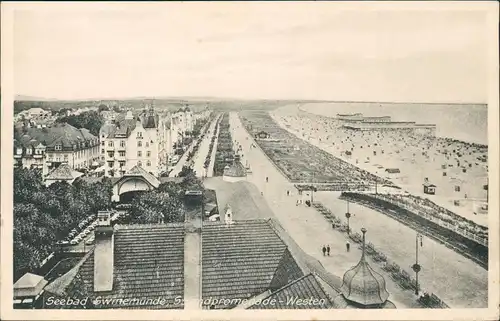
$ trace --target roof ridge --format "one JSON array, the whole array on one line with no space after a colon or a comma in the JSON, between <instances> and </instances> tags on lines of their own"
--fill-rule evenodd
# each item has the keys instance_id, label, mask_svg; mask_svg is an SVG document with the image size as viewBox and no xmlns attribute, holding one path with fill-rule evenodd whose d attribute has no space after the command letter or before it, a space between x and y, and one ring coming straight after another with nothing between
<instances>
[{"instance_id":1,"label":"roof ridge","mask_svg":"<svg viewBox=\"0 0 500 321\"><path fill-rule=\"evenodd\" d=\"M313 277L315 276L311 274L313 273L309 273L309 274L303 276L291 282L290 282L282 287L273 292L272 292L265 298L269 298L269 297L278 293L285 290L286 289L295 284L301 281L310 276L314 276ZM279 265L278 266L279 268Z\"/></svg>"}]
</instances>

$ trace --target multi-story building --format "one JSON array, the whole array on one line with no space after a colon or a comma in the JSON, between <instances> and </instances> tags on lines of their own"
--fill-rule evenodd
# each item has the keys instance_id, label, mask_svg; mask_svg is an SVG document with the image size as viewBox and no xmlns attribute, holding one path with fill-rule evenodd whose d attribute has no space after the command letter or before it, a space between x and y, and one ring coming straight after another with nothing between
<instances>
[{"instance_id":1,"label":"multi-story building","mask_svg":"<svg viewBox=\"0 0 500 321\"><path fill-rule=\"evenodd\" d=\"M147 171L156 176L167 168L160 161L160 149L163 145L164 135L160 135L158 130L159 118L155 113L151 105L147 111L138 117L134 116L131 111L128 111L124 119L113 123L108 122L100 129L101 158L105 163L105 176L121 176L126 172L136 165L138 165Z\"/></svg>"},{"instance_id":2,"label":"multi-story building","mask_svg":"<svg viewBox=\"0 0 500 321\"><path fill-rule=\"evenodd\" d=\"M42 168L44 176L52 169L57 167L61 164L67 164L73 169L83 169L88 167L99 158L99 143L98 138L93 135L85 128L78 129L66 123L60 123L51 127L43 128L27 128L25 134L17 140L14 140L14 153L15 165L30 168Z\"/></svg>"}]
</instances>

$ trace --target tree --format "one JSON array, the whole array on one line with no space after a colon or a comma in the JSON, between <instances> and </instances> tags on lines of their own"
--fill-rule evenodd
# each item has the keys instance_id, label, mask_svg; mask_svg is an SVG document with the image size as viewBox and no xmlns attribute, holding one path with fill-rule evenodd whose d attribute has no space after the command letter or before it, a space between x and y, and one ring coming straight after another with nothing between
<instances>
[{"instance_id":1,"label":"tree","mask_svg":"<svg viewBox=\"0 0 500 321\"><path fill-rule=\"evenodd\" d=\"M101 104L98 106L98 110L99 112L104 111L108 111L109 109L109 107L108 106L104 104Z\"/></svg>"},{"instance_id":2,"label":"tree","mask_svg":"<svg viewBox=\"0 0 500 321\"><path fill-rule=\"evenodd\" d=\"M178 177L187 177L189 175L194 175L194 171L192 167L186 166L184 165L178 175Z\"/></svg>"},{"instance_id":3,"label":"tree","mask_svg":"<svg viewBox=\"0 0 500 321\"><path fill-rule=\"evenodd\" d=\"M182 202L175 196L171 196L163 192L153 191L151 192L143 193L132 201L130 212L132 218L132 222L141 224L156 223L165 222L163 223L182 222L184 219L184 210Z\"/></svg>"},{"instance_id":4,"label":"tree","mask_svg":"<svg viewBox=\"0 0 500 321\"><path fill-rule=\"evenodd\" d=\"M57 122L62 123L67 123L77 128L85 128L89 130L92 135L98 136L100 128L101 128L105 121L103 117L99 113L95 111L91 111L87 112L84 112L78 115L73 115L61 117L56 120Z\"/></svg>"},{"instance_id":5,"label":"tree","mask_svg":"<svg viewBox=\"0 0 500 321\"><path fill-rule=\"evenodd\" d=\"M76 180L72 186L66 182L55 182L48 187L44 186L40 171L20 168L15 168L14 173L14 270L15 277L30 271L35 272L40 262L48 256L54 249L55 242L66 237L71 228L75 226L83 219L100 210L109 208L111 203L112 185L110 180L105 179L101 182L89 184L82 180Z\"/></svg>"}]
</instances>

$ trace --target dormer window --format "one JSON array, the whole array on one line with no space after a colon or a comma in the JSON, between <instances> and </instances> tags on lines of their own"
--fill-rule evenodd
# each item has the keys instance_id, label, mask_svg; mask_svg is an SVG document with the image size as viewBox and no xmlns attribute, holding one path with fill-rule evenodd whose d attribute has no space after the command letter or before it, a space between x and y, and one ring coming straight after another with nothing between
<instances>
[{"instance_id":1,"label":"dormer window","mask_svg":"<svg viewBox=\"0 0 500 321\"><path fill-rule=\"evenodd\" d=\"M137 132L137 136L138 138L142 138L143 136L142 137L142 132Z\"/></svg>"},{"instance_id":2,"label":"dormer window","mask_svg":"<svg viewBox=\"0 0 500 321\"><path fill-rule=\"evenodd\" d=\"M32 149L31 148L27 148L26 153L27 155L31 155L32 153Z\"/></svg>"},{"instance_id":3,"label":"dormer window","mask_svg":"<svg viewBox=\"0 0 500 321\"><path fill-rule=\"evenodd\" d=\"M16 154L17 153L19 155L21 155L23 151L23 149L21 148L17 148Z\"/></svg>"},{"instance_id":4,"label":"dormer window","mask_svg":"<svg viewBox=\"0 0 500 321\"><path fill-rule=\"evenodd\" d=\"M62 145L58 144L59 145L55 145L55 150L62 150Z\"/></svg>"}]
</instances>

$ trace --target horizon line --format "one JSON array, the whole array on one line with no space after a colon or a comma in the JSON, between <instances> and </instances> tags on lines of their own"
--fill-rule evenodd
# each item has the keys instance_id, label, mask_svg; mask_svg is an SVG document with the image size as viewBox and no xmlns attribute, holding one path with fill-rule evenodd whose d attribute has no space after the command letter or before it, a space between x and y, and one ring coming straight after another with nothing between
<instances>
[{"instance_id":1,"label":"horizon line","mask_svg":"<svg viewBox=\"0 0 500 321\"><path fill-rule=\"evenodd\" d=\"M233 100L240 101L286 101L309 102L347 103L368 103L391 104L416 104L439 105L445 104L446 105L488 105L487 102L449 102L444 101L440 102L428 102L422 101L418 102L400 101L391 101L347 100L315 99L311 99L303 98L299 99L289 98L248 98L205 96L163 96L159 97L149 96L111 98L107 97L103 98L84 98L68 99L33 97L26 95L15 95L13 102L28 101L61 102L76 102L99 101L111 101L115 100L119 101L134 100L153 100L157 99L172 100L176 99L183 100L195 99L204 100L209 99L217 101L229 101ZM29 99L18 99L17 96L24 96Z\"/></svg>"}]
</instances>

